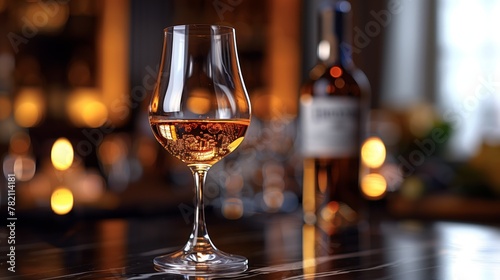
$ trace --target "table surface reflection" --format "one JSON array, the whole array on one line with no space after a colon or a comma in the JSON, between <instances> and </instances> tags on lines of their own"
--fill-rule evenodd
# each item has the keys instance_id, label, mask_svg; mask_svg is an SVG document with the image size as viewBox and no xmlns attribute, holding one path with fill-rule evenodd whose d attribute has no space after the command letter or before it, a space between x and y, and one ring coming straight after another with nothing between
<instances>
[{"instance_id":1,"label":"table surface reflection","mask_svg":"<svg viewBox=\"0 0 500 280\"><path fill-rule=\"evenodd\" d=\"M1 266L0 279L406 279L500 279L500 227L480 224L438 221L416 221L384 219L378 222L373 222L359 231L330 237L318 228L303 225L300 214L255 215L237 220L225 220L212 213L207 218L209 231L216 246L224 251L246 256L249 260L249 270L238 275L206 277L191 277L155 271L151 258L180 248L187 239L191 226L188 216L143 217L83 220L78 221L58 220L35 222L20 218L16 225L16 273L8 271L6 253L9 248L6 242L2 242ZM6 229L2 229L2 241L6 240L8 233Z\"/></svg>"}]
</instances>

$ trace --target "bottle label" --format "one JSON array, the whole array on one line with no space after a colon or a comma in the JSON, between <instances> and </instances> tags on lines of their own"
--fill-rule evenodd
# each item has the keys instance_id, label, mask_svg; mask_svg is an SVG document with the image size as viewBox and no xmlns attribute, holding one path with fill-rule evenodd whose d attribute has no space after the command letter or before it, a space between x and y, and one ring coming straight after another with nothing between
<instances>
[{"instance_id":1,"label":"bottle label","mask_svg":"<svg viewBox=\"0 0 500 280\"><path fill-rule=\"evenodd\" d=\"M315 97L301 102L300 106L301 114L301 135L302 137L301 148L303 156L308 157L347 157L356 155L358 147L359 137L358 126L359 128L359 104L356 99L348 97Z\"/></svg>"}]
</instances>

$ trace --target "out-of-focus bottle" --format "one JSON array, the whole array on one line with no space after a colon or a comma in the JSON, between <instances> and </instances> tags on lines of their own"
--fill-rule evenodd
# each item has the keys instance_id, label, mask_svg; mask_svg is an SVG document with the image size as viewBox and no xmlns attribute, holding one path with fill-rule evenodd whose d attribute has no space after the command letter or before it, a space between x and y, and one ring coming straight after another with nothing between
<instances>
[{"instance_id":1,"label":"out-of-focus bottle","mask_svg":"<svg viewBox=\"0 0 500 280\"><path fill-rule=\"evenodd\" d=\"M360 149L367 130L367 118L369 111L369 85L364 73L355 68L351 58L350 31L350 4L346 1L324 1L319 7L319 41L317 50L319 63L311 70L309 80L304 83L301 90L299 119L301 143L301 150L304 160L303 189L303 199L304 221L310 224L318 224L327 228L332 232L357 226L364 217L364 200L359 187L360 167Z\"/></svg>"}]
</instances>

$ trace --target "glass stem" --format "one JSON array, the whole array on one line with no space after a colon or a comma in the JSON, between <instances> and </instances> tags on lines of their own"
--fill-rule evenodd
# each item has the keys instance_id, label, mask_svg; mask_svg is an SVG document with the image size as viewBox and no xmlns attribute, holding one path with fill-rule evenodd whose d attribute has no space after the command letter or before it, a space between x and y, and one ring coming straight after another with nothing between
<instances>
[{"instance_id":1,"label":"glass stem","mask_svg":"<svg viewBox=\"0 0 500 280\"><path fill-rule=\"evenodd\" d=\"M204 205L203 194L206 177L208 170L211 166L196 166L190 166L194 178L195 184L195 192L196 196L195 199L194 222L193 229L189 239L184 249L185 252L195 253L204 253L209 254L216 250L215 246L213 244L210 239L207 229L205 220Z\"/></svg>"}]
</instances>

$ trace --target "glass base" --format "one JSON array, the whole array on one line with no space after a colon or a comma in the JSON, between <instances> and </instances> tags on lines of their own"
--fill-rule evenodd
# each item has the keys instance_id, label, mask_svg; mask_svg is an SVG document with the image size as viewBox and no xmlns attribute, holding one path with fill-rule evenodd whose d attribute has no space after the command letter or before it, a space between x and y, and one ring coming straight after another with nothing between
<instances>
[{"instance_id":1,"label":"glass base","mask_svg":"<svg viewBox=\"0 0 500 280\"><path fill-rule=\"evenodd\" d=\"M197 252L180 250L170 254L159 256L154 258L153 262L157 270L178 274L199 276L206 275L225 274L223 275L240 273L246 271L248 268L248 260L244 257L241 256L228 254L216 249L209 252Z\"/></svg>"}]
</instances>

